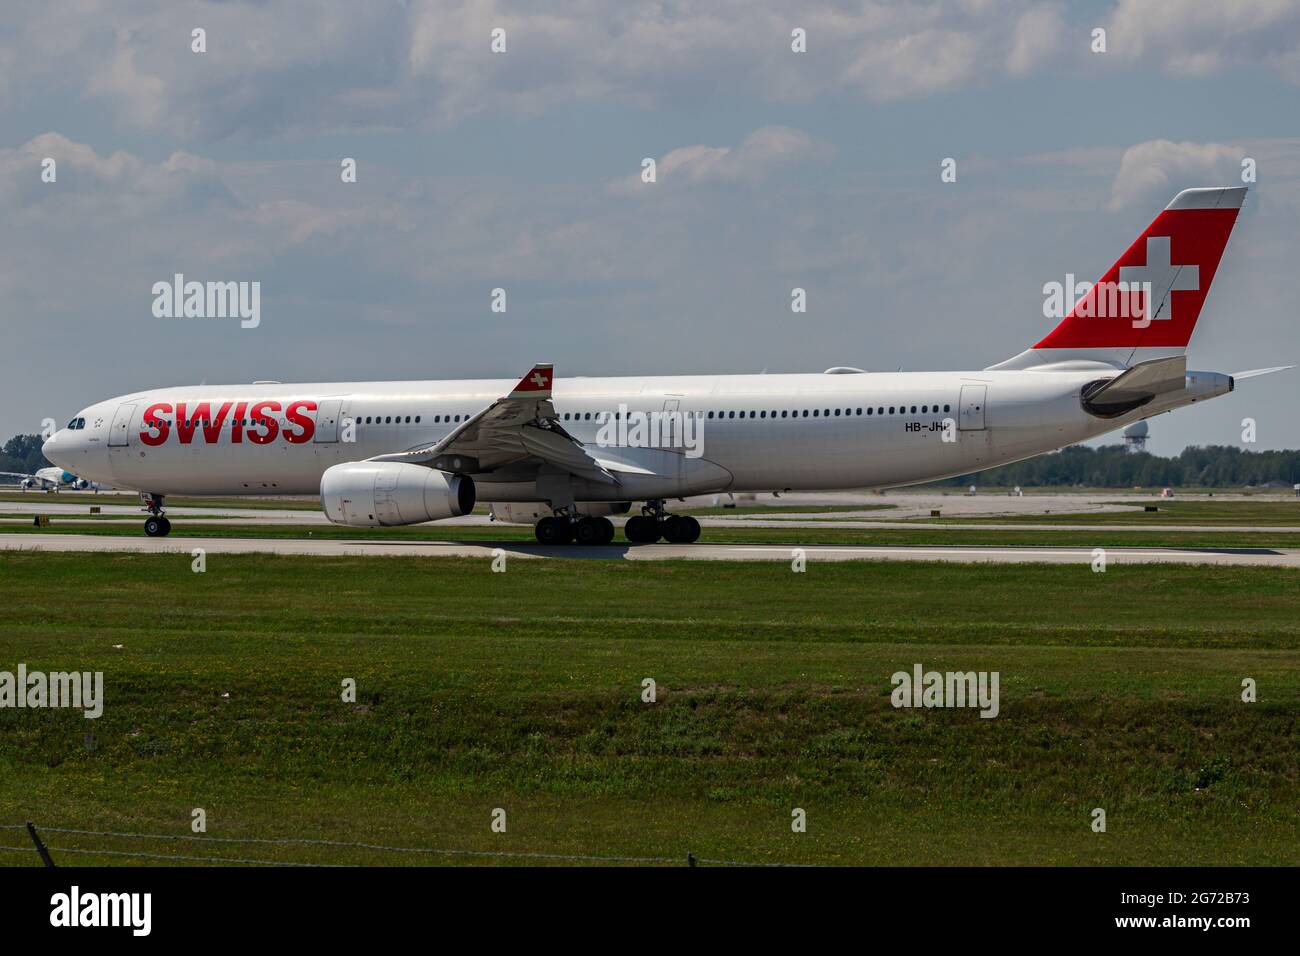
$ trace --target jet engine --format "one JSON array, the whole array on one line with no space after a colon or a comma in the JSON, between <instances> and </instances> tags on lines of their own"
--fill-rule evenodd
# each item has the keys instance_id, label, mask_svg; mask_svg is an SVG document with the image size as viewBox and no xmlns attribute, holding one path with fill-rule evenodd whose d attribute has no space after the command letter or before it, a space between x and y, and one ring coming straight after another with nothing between
<instances>
[{"instance_id":1,"label":"jet engine","mask_svg":"<svg viewBox=\"0 0 1300 956\"><path fill-rule=\"evenodd\" d=\"M365 527L407 525L467 514L475 508L476 492L472 478L408 463L363 461L339 464L328 468L322 476L320 490L323 510L330 521L348 526Z\"/></svg>"}]
</instances>

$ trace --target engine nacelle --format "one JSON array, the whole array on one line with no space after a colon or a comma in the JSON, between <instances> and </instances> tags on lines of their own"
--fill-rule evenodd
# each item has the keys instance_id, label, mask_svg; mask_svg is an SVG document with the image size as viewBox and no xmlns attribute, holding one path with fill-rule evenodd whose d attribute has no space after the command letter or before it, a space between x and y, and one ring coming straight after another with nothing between
<instances>
[{"instance_id":1,"label":"engine nacelle","mask_svg":"<svg viewBox=\"0 0 1300 956\"><path fill-rule=\"evenodd\" d=\"M467 514L474 509L476 494L473 478L406 463L362 461L339 464L328 468L322 476L320 490L323 510L330 521L347 526L366 527L408 525Z\"/></svg>"},{"instance_id":2,"label":"engine nacelle","mask_svg":"<svg viewBox=\"0 0 1300 956\"><path fill-rule=\"evenodd\" d=\"M541 502L499 502L491 504L491 509L494 520L505 523L518 524L533 524L545 517L550 517L554 513L548 504ZM604 516L625 514L630 511L631 502L577 502L573 509L579 514L585 516Z\"/></svg>"}]
</instances>

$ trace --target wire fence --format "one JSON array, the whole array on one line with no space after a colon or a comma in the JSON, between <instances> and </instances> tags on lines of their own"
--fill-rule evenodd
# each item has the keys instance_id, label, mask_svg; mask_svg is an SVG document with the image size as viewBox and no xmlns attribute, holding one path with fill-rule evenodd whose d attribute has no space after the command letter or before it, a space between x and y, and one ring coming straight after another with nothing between
<instances>
[{"instance_id":1,"label":"wire fence","mask_svg":"<svg viewBox=\"0 0 1300 956\"><path fill-rule=\"evenodd\" d=\"M437 857L451 857L542 862L663 866L790 867L798 864L765 861L757 862L696 857L692 852L678 857L556 853L550 852L498 850L478 850L394 845L369 842L287 837L223 837L194 834L159 834L34 825L30 824L0 824L0 830L27 831L34 843L28 846L0 844L0 851L48 854L55 859L46 865L57 865L58 855L81 855L130 858L156 861L193 862L222 865L305 867L345 867L353 864L306 862L275 859L254 859L215 855L165 854L139 850L58 846L47 845L38 834L59 834L71 837L93 837L120 840L184 842L217 846L309 847Z\"/></svg>"}]
</instances>

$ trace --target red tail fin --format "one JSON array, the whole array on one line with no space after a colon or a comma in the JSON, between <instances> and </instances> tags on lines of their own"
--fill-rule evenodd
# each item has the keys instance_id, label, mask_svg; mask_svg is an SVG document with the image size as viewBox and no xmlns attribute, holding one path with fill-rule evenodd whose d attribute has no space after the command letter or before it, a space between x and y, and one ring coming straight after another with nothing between
<instances>
[{"instance_id":1,"label":"red tail fin","mask_svg":"<svg viewBox=\"0 0 1300 956\"><path fill-rule=\"evenodd\" d=\"M1182 353L1189 342L1246 193L1246 187L1221 187L1184 190L1178 194L1126 251L1080 299L1063 321L1032 349L994 368L1024 367L1062 361L1091 360L1126 366L1138 361Z\"/></svg>"}]
</instances>

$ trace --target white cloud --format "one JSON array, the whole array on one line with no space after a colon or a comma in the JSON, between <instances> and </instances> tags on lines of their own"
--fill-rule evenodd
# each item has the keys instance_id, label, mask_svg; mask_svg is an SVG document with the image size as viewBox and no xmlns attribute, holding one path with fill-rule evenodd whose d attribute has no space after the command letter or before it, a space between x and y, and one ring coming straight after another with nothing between
<instances>
[{"instance_id":1,"label":"white cloud","mask_svg":"<svg viewBox=\"0 0 1300 956\"><path fill-rule=\"evenodd\" d=\"M1006 60L1007 72L1014 76L1024 76L1059 57L1063 36L1067 29L1062 9L1059 5L1050 4L1028 9L1018 17L1012 35L1011 47Z\"/></svg>"},{"instance_id":2,"label":"white cloud","mask_svg":"<svg viewBox=\"0 0 1300 956\"><path fill-rule=\"evenodd\" d=\"M1053 60L1063 27L1059 0L937 0L899 5L885 0L864 0L852 6L820 0L792 8L781 0L724 0L707 6L680 0L651 4L586 1L546 6L515 0L413 0L407 5L328 0L275 4L239 2L194 5L163 0L115 0L110 8L84 0L80 5L22 4L7 12L14 25L4 74L23 78L0 93L12 99L60 90L103 104L127 128L160 131L193 140L259 136L282 131L415 127L448 124L482 113L529 115L596 102L648 107L738 95L776 103L802 102L825 93L846 93L875 103L927 96L1007 73L1023 77ZM808 53L792 53L789 34L796 25L808 31ZM490 52L490 31L499 26L507 30L507 53ZM197 25L207 30L207 53L191 52L190 31Z\"/></svg>"},{"instance_id":3,"label":"white cloud","mask_svg":"<svg viewBox=\"0 0 1300 956\"><path fill-rule=\"evenodd\" d=\"M1203 76L1215 74L1230 66L1265 66L1290 83L1300 84L1300 5L1292 0L1120 0L1109 22L1108 37L1112 53L1131 60L1155 64L1174 75Z\"/></svg>"},{"instance_id":4,"label":"white cloud","mask_svg":"<svg viewBox=\"0 0 1300 956\"><path fill-rule=\"evenodd\" d=\"M1236 184L1240 182L1241 160L1247 153L1243 147L1216 143L1173 142L1160 139L1141 143L1128 148L1123 155L1112 185L1108 208L1115 210L1142 203L1166 202L1177 192L1185 188Z\"/></svg>"},{"instance_id":5,"label":"white cloud","mask_svg":"<svg viewBox=\"0 0 1300 956\"><path fill-rule=\"evenodd\" d=\"M757 183L778 167L829 154L831 150L829 146L814 139L803 131L783 126L767 126L751 132L737 147L714 147L697 145L673 149L658 160L658 172L664 181L681 181L692 183L739 181Z\"/></svg>"}]
</instances>

